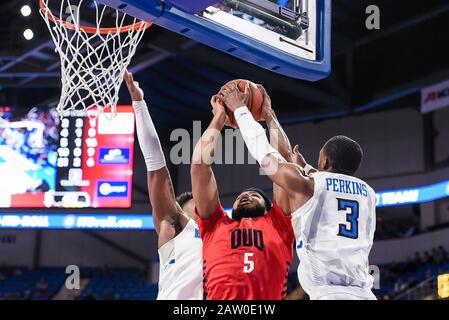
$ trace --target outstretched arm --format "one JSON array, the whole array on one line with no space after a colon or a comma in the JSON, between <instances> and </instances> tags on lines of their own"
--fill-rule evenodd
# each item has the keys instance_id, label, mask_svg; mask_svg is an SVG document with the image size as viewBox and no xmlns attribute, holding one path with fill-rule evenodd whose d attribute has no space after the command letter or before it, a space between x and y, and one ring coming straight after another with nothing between
<instances>
[{"instance_id":1,"label":"outstretched arm","mask_svg":"<svg viewBox=\"0 0 449 320\"><path fill-rule=\"evenodd\" d=\"M260 90L264 93L263 116L269 130L270 136L270 143L282 156L287 162L294 163L298 164L304 171L306 175L318 171L307 163L304 157L299 151L299 145L295 145L293 151L288 137L280 124L274 111L271 106L271 100L265 89L262 85L258 85L259 90Z\"/></svg>"},{"instance_id":2,"label":"outstretched arm","mask_svg":"<svg viewBox=\"0 0 449 320\"><path fill-rule=\"evenodd\" d=\"M147 180L150 200L153 211L153 217L160 247L180 233L188 221L187 217L182 214L182 210L176 201L170 175L166 164L165 159L157 133L145 102L143 92L140 88L138 83L134 81L132 74L126 71L124 77L129 91L133 101L133 105L136 119L136 130L141 150L144 157L147 168Z\"/></svg>"},{"instance_id":3,"label":"outstretched arm","mask_svg":"<svg viewBox=\"0 0 449 320\"><path fill-rule=\"evenodd\" d=\"M196 145L192 156L191 175L193 199L194 198L196 207L201 219L209 219L216 209L219 203L219 197L217 185L211 166L213 159L217 142L220 137L224 125L227 120L227 116L224 107L217 97L213 96L211 100L211 104L213 108L214 117L208 127Z\"/></svg>"},{"instance_id":4,"label":"outstretched arm","mask_svg":"<svg viewBox=\"0 0 449 320\"><path fill-rule=\"evenodd\" d=\"M271 99L262 85L258 85L259 90L264 93L264 98L262 110L262 114L268 128L270 137L270 143L273 148L276 149L287 162L293 162L293 157L294 159L290 142L285 132L277 119L276 114L271 105ZM274 197L279 206L285 214L289 215L291 212L288 195L286 191L281 187L273 183L273 191Z\"/></svg>"},{"instance_id":5,"label":"outstretched arm","mask_svg":"<svg viewBox=\"0 0 449 320\"><path fill-rule=\"evenodd\" d=\"M229 109L233 111L246 145L250 153L259 163L269 177L273 182L281 187L288 193L291 207L293 211L297 209L313 195L313 180L302 175L298 165L291 163L287 163L277 150L270 145L266 136L265 131L259 123L255 121L252 115L246 106L246 102L243 99L244 97L238 88L226 88L221 91L221 98L226 104Z\"/></svg>"}]
</instances>

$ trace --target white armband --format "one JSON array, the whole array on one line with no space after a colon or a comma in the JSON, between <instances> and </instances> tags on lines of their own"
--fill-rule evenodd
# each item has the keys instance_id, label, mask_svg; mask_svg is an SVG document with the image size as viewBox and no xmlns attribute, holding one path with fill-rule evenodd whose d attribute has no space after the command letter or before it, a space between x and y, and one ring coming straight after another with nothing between
<instances>
[{"instance_id":1,"label":"white armband","mask_svg":"<svg viewBox=\"0 0 449 320\"><path fill-rule=\"evenodd\" d=\"M264 129L259 123L255 121L252 115L246 106L244 106L239 108L234 111L235 118L237 122L242 135L248 149L251 155L261 164L265 156L269 154L273 154L279 159L283 159L279 152L273 148L270 144L268 140Z\"/></svg>"},{"instance_id":2,"label":"white armband","mask_svg":"<svg viewBox=\"0 0 449 320\"><path fill-rule=\"evenodd\" d=\"M136 129L140 147L145 160L148 171L156 171L166 166L165 158L162 149L159 138L149 112L145 101L132 101L136 119Z\"/></svg>"},{"instance_id":3,"label":"white armband","mask_svg":"<svg viewBox=\"0 0 449 320\"><path fill-rule=\"evenodd\" d=\"M307 175L309 175L311 170L315 170L311 165L307 164L306 164L303 169L304 169L304 170Z\"/></svg>"}]
</instances>

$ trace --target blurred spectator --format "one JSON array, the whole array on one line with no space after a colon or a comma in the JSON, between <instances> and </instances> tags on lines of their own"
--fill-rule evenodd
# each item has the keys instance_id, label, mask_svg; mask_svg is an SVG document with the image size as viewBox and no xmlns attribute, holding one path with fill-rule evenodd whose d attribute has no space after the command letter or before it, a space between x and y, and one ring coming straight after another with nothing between
<instances>
[{"instance_id":1,"label":"blurred spectator","mask_svg":"<svg viewBox=\"0 0 449 320\"><path fill-rule=\"evenodd\" d=\"M440 245L438 248L438 249L443 255L446 261L447 260L448 260L449 255L448 254L447 250L442 246Z\"/></svg>"},{"instance_id":2,"label":"blurred spectator","mask_svg":"<svg viewBox=\"0 0 449 320\"><path fill-rule=\"evenodd\" d=\"M428 269L425 274L425 278L426 280L431 278L433 276L432 271L431 269Z\"/></svg>"},{"instance_id":3,"label":"blurred spectator","mask_svg":"<svg viewBox=\"0 0 449 320\"><path fill-rule=\"evenodd\" d=\"M31 300L32 298L32 291L29 289L25 289L22 294L21 299L26 300Z\"/></svg>"},{"instance_id":4,"label":"blurred spectator","mask_svg":"<svg viewBox=\"0 0 449 320\"><path fill-rule=\"evenodd\" d=\"M48 285L45 279L44 278L40 278L38 282L36 283L35 288L35 292L37 296L39 296L43 297L47 295L48 291Z\"/></svg>"},{"instance_id":5,"label":"blurred spectator","mask_svg":"<svg viewBox=\"0 0 449 320\"><path fill-rule=\"evenodd\" d=\"M427 264L431 262L431 258L429 252L427 251L424 252L423 263L426 264Z\"/></svg>"},{"instance_id":6,"label":"blurred spectator","mask_svg":"<svg viewBox=\"0 0 449 320\"><path fill-rule=\"evenodd\" d=\"M408 288L408 284L403 281L402 278L399 278L396 282L394 288L394 294L399 294L406 290Z\"/></svg>"},{"instance_id":7,"label":"blurred spectator","mask_svg":"<svg viewBox=\"0 0 449 320\"><path fill-rule=\"evenodd\" d=\"M403 272L409 273L410 272L414 272L416 270L416 266L414 262L411 257L407 257L406 260L403 270Z\"/></svg>"},{"instance_id":8,"label":"blurred spectator","mask_svg":"<svg viewBox=\"0 0 449 320\"><path fill-rule=\"evenodd\" d=\"M404 292L417 286L421 283L434 277L439 274L443 274L449 272L449 266L445 264L449 263L447 250L442 246L440 246L422 254L420 252L416 252L413 258L409 257L403 262L392 263L391 265L381 267L381 281L382 287L391 287L390 291L386 292L384 291L377 297L382 300L388 300L393 299ZM433 288L434 282L428 281L419 289L425 292L432 292ZM438 266L438 272L433 272L435 266ZM403 279L409 279L406 281Z\"/></svg>"},{"instance_id":9,"label":"blurred spectator","mask_svg":"<svg viewBox=\"0 0 449 320\"><path fill-rule=\"evenodd\" d=\"M383 240L397 238L405 238L410 237L418 233L418 229L419 224L416 218L395 219L391 220L385 220L378 216L376 227L375 240Z\"/></svg>"},{"instance_id":10,"label":"blurred spectator","mask_svg":"<svg viewBox=\"0 0 449 320\"><path fill-rule=\"evenodd\" d=\"M418 286L418 281L416 277L412 277L408 282L408 288L412 288L416 286L417 284Z\"/></svg>"},{"instance_id":11,"label":"blurred spectator","mask_svg":"<svg viewBox=\"0 0 449 320\"><path fill-rule=\"evenodd\" d=\"M440 246L436 249L436 251L437 259L436 257L437 263L442 264L449 261L448 257L448 253L445 249L444 247Z\"/></svg>"},{"instance_id":12,"label":"blurred spectator","mask_svg":"<svg viewBox=\"0 0 449 320\"><path fill-rule=\"evenodd\" d=\"M22 275L22 270L19 268L15 268L13 271L13 275L14 277L18 277L18 276Z\"/></svg>"},{"instance_id":13,"label":"blurred spectator","mask_svg":"<svg viewBox=\"0 0 449 320\"><path fill-rule=\"evenodd\" d=\"M105 289L102 293L101 298L103 300L111 300L113 299L113 295L112 294L109 290Z\"/></svg>"},{"instance_id":14,"label":"blurred spectator","mask_svg":"<svg viewBox=\"0 0 449 320\"><path fill-rule=\"evenodd\" d=\"M85 296L84 300L97 300L95 296L92 292L93 291L89 291L89 293Z\"/></svg>"},{"instance_id":15,"label":"blurred spectator","mask_svg":"<svg viewBox=\"0 0 449 320\"><path fill-rule=\"evenodd\" d=\"M422 261L421 256L419 252L416 252L415 255L414 262L417 267L422 264Z\"/></svg>"}]
</instances>

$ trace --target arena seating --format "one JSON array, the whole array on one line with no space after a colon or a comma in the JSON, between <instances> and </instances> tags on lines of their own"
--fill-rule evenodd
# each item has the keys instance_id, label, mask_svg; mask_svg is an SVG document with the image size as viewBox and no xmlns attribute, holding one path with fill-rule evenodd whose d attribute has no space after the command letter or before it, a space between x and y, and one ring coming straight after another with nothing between
<instances>
[{"instance_id":1,"label":"arena seating","mask_svg":"<svg viewBox=\"0 0 449 320\"><path fill-rule=\"evenodd\" d=\"M410 259L407 261L386 265L380 265L380 289L373 291L379 300L390 299L405 299L408 297L402 295L404 292L417 286L425 281L435 277L440 274L449 273L449 257L447 252L441 247L432 250L426 257L429 261L419 259L419 260ZM297 280L297 272L290 272L288 280L288 294L293 293L300 287ZM292 295L289 299L307 299L302 295ZM434 289L434 295L436 293Z\"/></svg>"},{"instance_id":2,"label":"arena seating","mask_svg":"<svg viewBox=\"0 0 449 320\"><path fill-rule=\"evenodd\" d=\"M108 300L112 299L129 300L154 300L157 296L157 285L153 284L146 284L144 278L139 270L133 269L82 269L82 277L87 276L91 279L81 294L80 299L104 299Z\"/></svg>"},{"instance_id":3,"label":"arena seating","mask_svg":"<svg viewBox=\"0 0 449 320\"><path fill-rule=\"evenodd\" d=\"M64 268L39 268L35 270L30 270L26 268L16 267L13 268L9 267L7 268L0 268L0 271L2 275L2 280L0 280L0 299L22 299L45 300L52 298L63 284L65 280Z\"/></svg>"},{"instance_id":4,"label":"arena seating","mask_svg":"<svg viewBox=\"0 0 449 320\"><path fill-rule=\"evenodd\" d=\"M93 299L98 300L153 300L157 298L157 284L147 284L141 271L136 269L81 268L81 277L90 279L78 299L87 300ZM22 267L1 267L0 272L0 299L21 299L44 300L52 299L63 285L66 277L64 268L56 267L39 268L32 270ZM449 261L442 263L430 263L418 266L411 271L403 272L408 268L405 262L381 266L381 288L373 291L379 299L393 299L405 291L422 282L441 273L449 272ZM298 284L296 272L291 272L288 278L288 294L292 293L298 288ZM397 283L402 284L403 289L398 292L394 290ZM299 295L296 299L304 299L303 295Z\"/></svg>"},{"instance_id":5,"label":"arena seating","mask_svg":"<svg viewBox=\"0 0 449 320\"><path fill-rule=\"evenodd\" d=\"M417 267L414 271L402 273L398 272L394 272L386 277L382 277L381 273L381 288L374 291L376 295L380 299L394 299L402 293L409 289L430 278L438 276L440 274L449 272L449 262L443 264L430 264L424 265ZM396 266L387 265L389 266L380 266L381 270L385 273L385 271L389 269L393 269L397 268L397 264ZM399 283L404 289L395 292L395 285Z\"/></svg>"},{"instance_id":6,"label":"arena seating","mask_svg":"<svg viewBox=\"0 0 449 320\"><path fill-rule=\"evenodd\" d=\"M136 269L112 269L90 268L81 268L81 277L89 278L89 282L82 292L78 299L103 299L144 300L154 300L157 296L157 285L146 283L140 271ZM19 299L48 300L53 298L64 284L66 277L64 268L39 268L32 270L22 267L10 267L6 268L0 268L0 299Z\"/></svg>"}]
</instances>

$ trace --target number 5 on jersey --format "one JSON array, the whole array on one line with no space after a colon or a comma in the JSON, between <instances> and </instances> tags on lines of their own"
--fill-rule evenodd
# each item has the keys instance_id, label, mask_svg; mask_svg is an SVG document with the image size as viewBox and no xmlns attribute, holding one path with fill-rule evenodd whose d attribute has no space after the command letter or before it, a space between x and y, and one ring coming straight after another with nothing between
<instances>
[{"instance_id":1,"label":"number 5 on jersey","mask_svg":"<svg viewBox=\"0 0 449 320\"><path fill-rule=\"evenodd\" d=\"M252 258L254 255L254 253L250 253L246 252L248 253L244 253L244 267L243 269L244 273L251 273L254 269L254 261L249 258Z\"/></svg>"}]
</instances>

